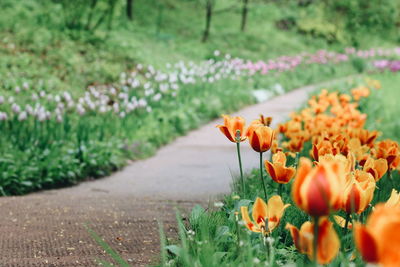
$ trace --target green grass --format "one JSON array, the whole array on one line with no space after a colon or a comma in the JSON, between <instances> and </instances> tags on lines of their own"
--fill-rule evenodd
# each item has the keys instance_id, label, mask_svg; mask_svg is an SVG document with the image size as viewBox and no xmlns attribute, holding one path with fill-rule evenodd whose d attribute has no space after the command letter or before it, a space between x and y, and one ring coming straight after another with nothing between
<instances>
[{"instance_id":1,"label":"green grass","mask_svg":"<svg viewBox=\"0 0 400 267\"><path fill-rule=\"evenodd\" d=\"M201 206L195 207L188 219L188 223L184 224L181 217L178 217L181 232L179 241L171 240L164 248L169 254L168 259L163 259L162 266L262 266L269 264L269 266L280 266L286 264L293 264L297 266L308 266L313 264L307 257L298 253L294 247L289 232L284 229L287 222L300 227L303 222L310 219L308 215L295 206L291 197L291 183L283 186L281 195L284 202L292 204L286 211L278 228L272 233L273 243L269 245L271 256L267 256L266 249L260 241L260 234L250 233L240 222L240 215L236 217L235 212L239 211L241 206L246 206L253 202L256 197L264 195L259 177L259 170L255 170L246 176L246 192L240 191L239 180L235 179L231 194L225 196L222 201L223 208L208 207L205 211ZM379 130L384 133L379 139L392 138L400 141L399 125L395 118L400 109L396 102L398 86L400 75L391 73L384 73L372 76L382 82L382 90L372 91L372 96L361 101L361 110L367 113L368 117L366 128ZM337 258L327 266L348 266L350 257L354 249L351 232L345 233L340 227L335 226L336 231L339 235L341 240L341 250ZM372 205L379 201L386 200L390 194L391 189L400 187L400 174L396 170L392 174L394 184L390 183L386 174L377 184L382 191L382 195L376 193ZM266 178L268 197L279 193L278 185L264 173ZM362 79L358 79L350 83L339 83L333 87L342 91L355 85L364 83ZM355 262L356 266L361 266L365 265L357 253ZM307 156L310 146L306 146L300 155ZM370 209L368 209L361 220L365 221ZM294 159L290 159L288 165L294 164ZM342 212L338 212L343 216Z\"/></svg>"},{"instance_id":2,"label":"green grass","mask_svg":"<svg viewBox=\"0 0 400 267\"><path fill-rule=\"evenodd\" d=\"M121 72L134 68L136 63L149 64L165 69L165 63L173 63L179 60L190 61L198 61L210 57L215 49L230 53L235 56L256 60L320 49L340 49L352 43L331 43L322 38L300 34L294 29L286 31L278 30L275 25L276 21L293 16L300 20L307 16L307 12L317 12L313 9L300 9L294 5L280 5L258 1L251 1L247 31L243 33L239 31L241 6L228 0L218 0L215 9L217 14L213 17L210 40L206 43L200 42L204 24L204 7L200 1L170 0L163 2L152 0L135 0L134 22L127 21L124 12L124 1L118 1L111 30L107 30L106 25L101 25L96 31L89 31L66 25L72 19L56 1L32 0L15 1L5 0L0 5L4 14L0 19L0 55L2 59L0 66L0 76L2 83L21 83L25 81L34 84L41 80L49 84L51 90L68 90L72 92L79 92L92 83L108 83L116 81ZM395 45L395 34L387 34L383 36L371 28L368 34L360 35L360 47L386 47ZM228 12L217 13L233 5L236 7ZM95 14L102 12L104 8L98 8ZM86 16L80 20L85 23ZM72 1L72 7L78 1Z\"/></svg>"}]
</instances>

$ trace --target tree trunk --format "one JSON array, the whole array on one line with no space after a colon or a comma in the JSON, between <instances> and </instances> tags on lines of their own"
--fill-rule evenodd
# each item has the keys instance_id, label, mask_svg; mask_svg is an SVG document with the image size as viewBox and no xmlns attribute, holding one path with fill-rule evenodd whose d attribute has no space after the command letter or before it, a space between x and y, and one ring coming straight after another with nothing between
<instances>
[{"instance_id":1,"label":"tree trunk","mask_svg":"<svg viewBox=\"0 0 400 267\"><path fill-rule=\"evenodd\" d=\"M213 8L212 1L214 0L208 0L206 4L206 24L205 29L203 35L202 42L206 42L208 39L210 32L211 21Z\"/></svg>"},{"instance_id":2,"label":"tree trunk","mask_svg":"<svg viewBox=\"0 0 400 267\"><path fill-rule=\"evenodd\" d=\"M247 22L248 6L248 1L250 0L243 0L242 14L241 27L241 31L243 31L244 33L246 26Z\"/></svg>"},{"instance_id":3,"label":"tree trunk","mask_svg":"<svg viewBox=\"0 0 400 267\"><path fill-rule=\"evenodd\" d=\"M128 19L131 20L133 20L133 4L134 0L127 0L127 11L126 9Z\"/></svg>"}]
</instances>

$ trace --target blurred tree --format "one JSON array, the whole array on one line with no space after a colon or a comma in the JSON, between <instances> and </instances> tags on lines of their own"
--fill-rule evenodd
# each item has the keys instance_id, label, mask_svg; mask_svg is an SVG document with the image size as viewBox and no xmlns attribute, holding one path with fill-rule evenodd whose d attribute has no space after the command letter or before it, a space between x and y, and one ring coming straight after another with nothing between
<instances>
[{"instance_id":1,"label":"blurred tree","mask_svg":"<svg viewBox=\"0 0 400 267\"><path fill-rule=\"evenodd\" d=\"M204 31L202 39L202 42L206 42L208 39L210 33L211 21L213 13L213 8L216 0L204 0L206 1L205 5L206 11L206 22Z\"/></svg>"},{"instance_id":2,"label":"blurred tree","mask_svg":"<svg viewBox=\"0 0 400 267\"><path fill-rule=\"evenodd\" d=\"M126 9L128 19L131 20L133 20L133 6L134 0L127 0L127 7L126 5L127 11Z\"/></svg>"},{"instance_id":3,"label":"blurred tree","mask_svg":"<svg viewBox=\"0 0 400 267\"><path fill-rule=\"evenodd\" d=\"M245 31L246 26L247 22L248 6L248 4L249 0L243 0L242 12L241 27L241 31Z\"/></svg>"}]
</instances>

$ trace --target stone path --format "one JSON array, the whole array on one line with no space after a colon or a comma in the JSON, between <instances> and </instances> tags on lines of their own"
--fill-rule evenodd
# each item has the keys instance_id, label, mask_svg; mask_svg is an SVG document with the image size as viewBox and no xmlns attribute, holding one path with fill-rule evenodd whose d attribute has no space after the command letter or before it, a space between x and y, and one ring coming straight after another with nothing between
<instances>
[{"instance_id":1,"label":"stone path","mask_svg":"<svg viewBox=\"0 0 400 267\"><path fill-rule=\"evenodd\" d=\"M230 190L231 173L237 173L237 160L234 147L214 126L222 122L219 118L160 149L154 157L135 162L109 177L93 181L84 182L74 187L56 190L50 190L19 197L0 197L0 266L96 266L95 258L109 259L89 235L83 225L87 224L134 266L143 266L152 262L156 264L159 248L158 221L164 222L166 232L175 232L175 207L187 210L197 203L206 204L208 200ZM249 122L261 113L273 117L275 124L285 119L287 115L307 99L308 93L317 86L308 86L272 99L266 102L249 107L237 112ZM244 167L248 169L258 166L258 154L254 152L244 142L242 155Z\"/></svg>"}]
</instances>

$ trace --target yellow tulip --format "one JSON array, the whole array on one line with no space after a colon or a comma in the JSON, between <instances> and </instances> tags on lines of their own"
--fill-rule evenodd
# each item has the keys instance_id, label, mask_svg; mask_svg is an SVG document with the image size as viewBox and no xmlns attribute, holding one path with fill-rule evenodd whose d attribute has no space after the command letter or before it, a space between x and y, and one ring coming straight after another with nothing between
<instances>
[{"instance_id":1,"label":"yellow tulip","mask_svg":"<svg viewBox=\"0 0 400 267\"><path fill-rule=\"evenodd\" d=\"M249 218L248 207L242 206L241 209L242 218L245 223L246 227L251 231L261 233L267 235L270 233L278 226L286 208L290 206L290 204L284 204L280 196L276 195L269 199L267 204L260 198L258 196L253 206L252 215L253 221Z\"/></svg>"}]
</instances>

